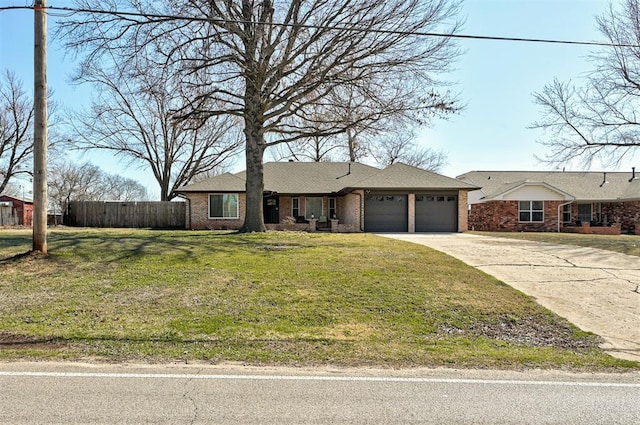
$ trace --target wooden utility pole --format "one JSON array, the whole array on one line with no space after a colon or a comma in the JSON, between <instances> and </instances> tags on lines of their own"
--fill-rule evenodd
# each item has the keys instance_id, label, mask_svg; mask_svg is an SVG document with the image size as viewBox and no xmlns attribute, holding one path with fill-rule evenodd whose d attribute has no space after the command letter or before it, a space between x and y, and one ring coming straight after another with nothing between
<instances>
[{"instance_id":1,"label":"wooden utility pole","mask_svg":"<svg viewBox=\"0 0 640 425\"><path fill-rule=\"evenodd\" d=\"M47 193L47 131L48 125L47 114L47 27L46 0L35 0L34 7L34 141L33 154L34 158L33 181L34 206L33 217L33 250L46 254L47 250L47 206L48 202Z\"/></svg>"}]
</instances>

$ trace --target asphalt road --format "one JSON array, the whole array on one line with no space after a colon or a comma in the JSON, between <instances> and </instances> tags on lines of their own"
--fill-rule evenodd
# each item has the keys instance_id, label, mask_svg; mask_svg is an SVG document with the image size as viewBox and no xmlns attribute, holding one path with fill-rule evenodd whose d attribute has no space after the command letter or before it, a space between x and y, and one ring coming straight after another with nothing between
<instances>
[{"instance_id":1,"label":"asphalt road","mask_svg":"<svg viewBox=\"0 0 640 425\"><path fill-rule=\"evenodd\" d=\"M268 369L238 367L170 366L109 366L39 363L0 363L0 424L180 424L184 423L203 424L413 424L640 424L640 374L611 375L563 374L556 372L520 372L429 370L398 371L372 370L336 370Z\"/></svg>"}]
</instances>

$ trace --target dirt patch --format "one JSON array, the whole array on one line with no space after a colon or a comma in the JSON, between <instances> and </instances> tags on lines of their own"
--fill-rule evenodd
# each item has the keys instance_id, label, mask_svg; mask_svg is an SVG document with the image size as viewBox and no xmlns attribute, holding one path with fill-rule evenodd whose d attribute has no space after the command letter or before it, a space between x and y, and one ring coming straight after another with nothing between
<instances>
[{"instance_id":1,"label":"dirt patch","mask_svg":"<svg viewBox=\"0 0 640 425\"><path fill-rule=\"evenodd\" d=\"M0 350L31 349L54 349L63 347L63 344L52 339L28 337L28 336L12 334L4 332L0 332Z\"/></svg>"},{"instance_id":2,"label":"dirt patch","mask_svg":"<svg viewBox=\"0 0 640 425\"><path fill-rule=\"evenodd\" d=\"M601 338L595 335L588 335L584 337L576 337L571 328L563 326L557 323L553 323L531 316L529 317L519 318L515 321L507 317L502 317L497 321L493 323L485 323L473 326L471 329L475 334L491 337L508 342L530 346L549 346L566 349L577 350L582 350L596 348L602 342Z\"/></svg>"},{"instance_id":3,"label":"dirt patch","mask_svg":"<svg viewBox=\"0 0 640 425\"><path fill-rule=\"evenodd\" d=\"M576 336L571 328L560 323L555 323L544 318L533 316L513 318L507 315L502 315L496 321L473 323L466 330L453 326L440 326L440 331L445 333L488 337L514 344L519 344L532 347L552 347L580 351L597 348L603 339L595 335Z\"/></svg>"}]
</instances>

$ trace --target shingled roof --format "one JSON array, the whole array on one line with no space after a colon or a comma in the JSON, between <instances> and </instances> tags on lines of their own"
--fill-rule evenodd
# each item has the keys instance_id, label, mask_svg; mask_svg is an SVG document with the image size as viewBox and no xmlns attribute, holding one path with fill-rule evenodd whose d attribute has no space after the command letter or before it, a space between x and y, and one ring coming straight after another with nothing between
<instances>
[{"instance_id":1,"label":"shingled roof","mask_svg":"<svg viewBox=\"0 0 640 425\"><path fill-rule=\"evenodd\" d=\"M244 179L230 173L225 173L220 175L209 178L183 187L178 190L178 192L210 192L212 187L216 187L216 191L223 192L235 192L244 191L246 186Z\"/></svg>"},{"instance_id":2,"label":"shingled roof","mask_svg":"<svg viewBox=\"0 0 640 425\"><path fill-rule=\"evenodd\" d=\"M552 171L472 171L456 177L464 182L481 187L484 200L491 200L504 193L523 185L540 184L555 190L569 195L577 200L598 202L605 201L640 200L640 178L633 178L632 172L574 172Z\"/></svg>"},{"instance_id":3,"label":"shingled roof","mask_svg":"<svg viewBox=\"0 0 640 425\"><path fill-rule=\"evenodd\" d=\"M384 169L380 169L360 163L336 162L270 162L264 164L264 191L282 194L335 194L353 189L410 190L449 189L477 189L477 187L461 181L400 163L394 164ZM183 193L194 192L241 192L245 190L246 171L234 174L223 174L181 188L177 191Z\"/></svg>"},{"instance_id":4,"label":"shingled roof","mask_svg":"<svg viewBox=\"0 0 640 425\"><path fill-rule=\"evenodd\" d=\"M479 188L475 186L459 180L428 171L402 163L395 163L369 177L358 182L354 188L364 188L410 190L449 189L453 190L462 189L472 190Z\"/></svg>"}]
</instances>

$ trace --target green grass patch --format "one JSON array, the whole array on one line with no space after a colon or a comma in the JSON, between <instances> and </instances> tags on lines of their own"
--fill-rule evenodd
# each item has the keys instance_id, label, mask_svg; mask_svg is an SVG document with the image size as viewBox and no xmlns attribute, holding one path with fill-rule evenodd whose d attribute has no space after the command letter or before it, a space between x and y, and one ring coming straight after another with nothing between
<instances>
[{"instance_id":1,"label":"green grass patch","mask_svg":"<svg viewBox=\"0 0 640 425\"><path fill-rule=\"evenodd\" d=\"M436 366L514 368L564 368L592 370L639 368L637 363L614 359L598 349L599 337L582 331L537 304L532 298L453 258L426 247L367 234L315 234L284 232L241 234L218 232L65 229L50 231L48 256L19 255L31 249L30 231L0 230L0 359L97 359L103 361L172 361L243 362L251 364L318 365L401 367Z\"/></svg>"}]
</instances>

